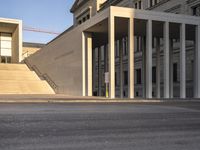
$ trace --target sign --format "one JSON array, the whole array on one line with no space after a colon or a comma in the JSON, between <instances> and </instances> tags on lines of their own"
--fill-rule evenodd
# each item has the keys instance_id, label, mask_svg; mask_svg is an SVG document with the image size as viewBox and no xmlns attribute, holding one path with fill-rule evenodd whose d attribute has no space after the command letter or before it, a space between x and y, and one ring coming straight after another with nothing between
<instances>
[{"instance_id":1,"label":"sign","mask_svg":"<svg viewBox=\"0 0 200 150\"><path fill-rule=\"evenodd\" d=\"M105 72L105 83L109 83L109 72Z\"/></svg>"}]
</instances>

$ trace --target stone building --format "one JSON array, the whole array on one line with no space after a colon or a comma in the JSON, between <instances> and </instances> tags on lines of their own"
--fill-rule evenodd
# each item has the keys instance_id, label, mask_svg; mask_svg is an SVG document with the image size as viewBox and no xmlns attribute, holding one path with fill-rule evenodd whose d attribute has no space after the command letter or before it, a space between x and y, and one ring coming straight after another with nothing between
<instances>
[{"instance_id":1,"label":"stone building","mask_svg":"<svg viewBox=\"0 0 200 150\"><path fill-rule=\"evenodd\" d=\"M64 93L69 95L90 96L105 96L106 88L104 80L105 76L105 72L109 72L109 98L122 97L132 98L136 97L149 98L155 97L160 98L169 98L178 97L182 98L191 97L200 98L200 64L199 60L200 56L199 48L200 44L199 38L200 34L200 21L199 17L200 11L200 2L197 0L94 0L76 0L70 11L74 14L74 25L50 42L38 53L28 58L27 61L29 65L36 66L41 74L47 74L55 84L56 93Z\"/></svg>"}]
</instances>

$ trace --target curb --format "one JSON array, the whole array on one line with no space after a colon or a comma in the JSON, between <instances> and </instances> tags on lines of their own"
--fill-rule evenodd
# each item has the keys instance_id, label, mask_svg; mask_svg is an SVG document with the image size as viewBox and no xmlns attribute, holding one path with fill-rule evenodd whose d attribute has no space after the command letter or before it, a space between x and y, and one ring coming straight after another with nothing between
<instances>
[{"instance_id":1,"label":"curb","mask_svg":"<svg viewBox=\"0 0 200 150\"><path fill-rule=\"evenodd\" d=\"M95 99L93 100L84 100L86 99L82 100L81 99L73 100L75 99L69 100L71 99L62 100L64 99L58 100L60 99L55 100L39 99L31 99L21 100L17 99L13 100L12 99L8 100L0 100L0 103L177 103L192 102L196 102L200 103L200 101L198 100L115 100L117 99L99 100L100 99L96 100Z\"/></svg>"}]
</instances>

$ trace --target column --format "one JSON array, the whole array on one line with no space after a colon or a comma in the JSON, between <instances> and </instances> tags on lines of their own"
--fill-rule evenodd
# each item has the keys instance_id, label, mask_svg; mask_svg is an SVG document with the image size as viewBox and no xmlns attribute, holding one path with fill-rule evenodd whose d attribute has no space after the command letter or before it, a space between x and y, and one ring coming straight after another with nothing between
<instances>
[{"instance_id":1,"label":"column","mask_svg":"<svg viewBox=\"0 0 200 150\"><path fill-rule=\"evenodd\" d=\"M185 55L186 51L185 53L186 48L185 48L186 46L185 39L186 41L185 36L185 24L181 24L180 29L180 98L186 98L186 53Z\"/></svg>"},{"instance_id":2,"label":"column","mask_svg":"<svg viewBox=\"0 0 200 150\"><path fill-rule=\"evenodd\" d=\"M160 39L158 36L156 39L156 96L159 100L160 96Z\"/></svg>"},{"instance_id":3,"label":"column","mask_svg":"<svg viewBox=\"0 0 200 150\"><path fill-rule=\"evenodd\" d=\"M170 92L169 95L170 93L170 98L173 98L173 39L170 39Z\"/></svg>"},{"instance_id":4,"label":"column","mask_svg":"<svg viewBox=\"0 0 200 150\"><path fill-rule=\"evenodd\" d=\"M111 14L110 13L109 20L109 31L108 35L109 51L109 74L110 77L109 81L110 79L109 88L109 97L111 98L115 98L115 20L113 15Z\"/></svg>"},{"instance_id":5,"label":"column","mask_svg":"<svg viewBox=\"0 0 200 150\"><path fill-rule=\"evenodd\" d=\"M144 81L146 81L145 77L146 71L146 49L145 51L146 47L145 37L142 37L142 93L143 91L142 95L144 99L146 96L146 82Z\"/></svg>"},{"instance_id":6,"label":"column","mask_svg":"<svg viewBox=\"0 0 200 150\"><path fill-rule=\"evenodd\" d=\"M98 96L102 96L102 68L101 70L102 65L101 60L101 55L102 47L99 47L98 50Z\"/></svg>"},{"instance_id":7,"label":"column","mask_svg":"<svg viewBox=\"0 0 200 150\"><path fill-rule=\"evenodd\" d=\"M123 47L124 41L122 38L120 41L119 39L119 52L120 66L120 98L123 98L123 88L124 90L123 86L124 82L123 84L123 49L124 45Z\"/></svg>"},{"instance_id":8,"label":"column","mask_svg":"<svg viewBox=\"0 0 200 150\"><path fill-rule=\"evenodd\" d=\"M165 22L164 25L164 98L169 98L169 22Z\"/></svg>"},{"instance_id":9,"label":"column","mask_svg":"<svg viewBox=\"0 0 200 150\"><path fill-rule=\"evenodd\" d=\"M146 45L146 98L152 98L152 20L148 20L147 23L147 30Z\"/></svg>"},{"instance_id":10,"label":"column","mask_svg":"<svg viewBox=\"0 0 200 150\"><path fill-rule=\"evenodd\" d=\"M195 66L194 83L195 83L194 86L194 97L196 98L200 98L200 25L197 25L195 28L195 63L194 61Z\"/></svg>"},{"instance_id":11,"label":"column","mask_svg":"<svg viewBox=\"0 0 200 150\"><path fill-rule=\"evenodd\" d=\"M134 20L131 16L131 18L129 18L128 36L128 43L129 41L128 48L128 72L129 70L128 79L128 97L130 98L134 98Z\"/></svg>"},{"instance_id":12,"label":"column","mask_svg":"<svg viewBox=\"0 0 200 150\"><path fill-rule=\"evenodd\" d=\"M93 95L92 92L92 80L93 82L92 75L92 65L93 67L92 62L92 35L88 33L86 35L86 40L87 44L86 42L87 57L87 96L91 96Z\"/></svg>"},{"instance_id":13,"label":"column","mask_svg":"<svg viewBox=\"0 0 200 150\"><path fill-rule=\"evenodd\" d=\"M86 37L84 32L82 32L82 95L85 96L86 96L86 60L87 62L86 57Z\"/></svg>"}]
</instances>

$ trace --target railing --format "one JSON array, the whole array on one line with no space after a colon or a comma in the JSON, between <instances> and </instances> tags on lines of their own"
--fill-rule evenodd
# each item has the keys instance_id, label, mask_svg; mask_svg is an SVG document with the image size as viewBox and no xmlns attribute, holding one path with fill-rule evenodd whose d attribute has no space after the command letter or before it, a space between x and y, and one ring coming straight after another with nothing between
<instances>
[{"instance_id":1,"label":"railing","mask_svg":"<svg viewBox=\"0 0 200 150\"><path fill-rule=\"evenodd\" d=\"M56 94L59 90L59 88L57 84L51 79L49 75L45 73L43 75L41 72L37 67L38 66L34 65L32 66L26 58L24 61L29 68L31 70L35 72L41 80L46 80L51 87L52 87Z\"/></svg>"},{"instance_id":2,"label":"railing","mask_svg":"<svg viewBox=\"0 0 200 150\"><path fill-rule=\"evenodd\" d=\"M50 78L48 74L45 73L43 76L44 80L46 80L49 84L54 90L56 93L60 90L59 89L56 83Z\"/></svg>"}]
</instances>

